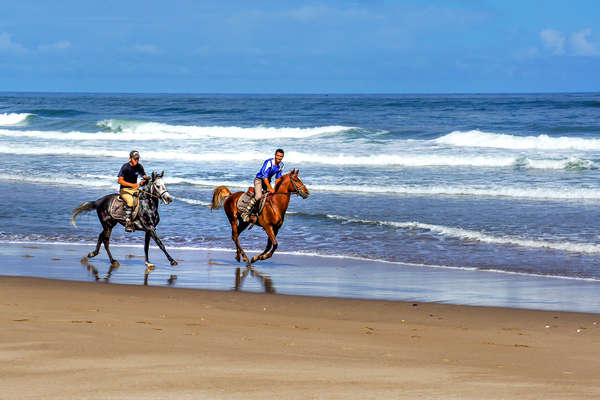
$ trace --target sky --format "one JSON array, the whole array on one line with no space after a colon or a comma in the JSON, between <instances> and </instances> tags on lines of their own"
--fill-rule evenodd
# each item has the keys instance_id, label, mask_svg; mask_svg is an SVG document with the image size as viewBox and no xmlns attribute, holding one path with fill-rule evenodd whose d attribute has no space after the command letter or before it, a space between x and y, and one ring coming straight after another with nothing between
<instances>
[{"instance_id":1,"label":"sky","mask_svg":"<svg viewBox=\"0 0 600 400\"><path fill-rule=\"evenodd\" d=\"M171 93L445 93L600 92L600 2L584 0L556 1L505 0L421 1L314 1L142 0L60 1L0 0L0 91Z\"/></svg>"}]
</instances>

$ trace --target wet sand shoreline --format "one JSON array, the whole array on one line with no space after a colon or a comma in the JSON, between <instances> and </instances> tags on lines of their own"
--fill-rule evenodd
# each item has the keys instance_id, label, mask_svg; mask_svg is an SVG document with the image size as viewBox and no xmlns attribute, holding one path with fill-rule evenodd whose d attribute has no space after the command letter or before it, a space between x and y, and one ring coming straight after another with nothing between
<instances>
[{"instance_id":1,"label":"wet sand shoreline","mask_svg":"<svg viewBox=\"0 0 600 400\"><path fill-rule=\"evenodd\" d=\"M156 269L149 271L144 264L143 247L132 245L111 245L113 254L120 262L120 268L111 268L104 250L95 258L89 259L85 256L93 249L93 244L73 243L12 243L0 242L0 275L32 277L107 283L129 284L217 290L235 290L254 292L271 292L294 295L426 302L499 307L600 313L600 282L575 279L566 279L454 268L439 268L353 258L317 256L279 252L269 260L258 263L250 270L234 260L234 252L221 249L169 248L170 254L180 262L176 267L170 266L161 251L151 247L150 260L156 264Z\"/></svg>"},{"instance_id":2,"label":"wet sand shoreline","mask_svg":"<svg viewBox=\"0 0 600 400\"><path fill-rule=\"evenodd\" d=\"M532 398L591 398L600 396L597 372L600 367L600 315L592 314L388 301L277 295L133 285L115 285L16 277L0 277L0 350L3 399L53 399L76 398L98 399L277 398Z\"/></svg>"}]
</instances>

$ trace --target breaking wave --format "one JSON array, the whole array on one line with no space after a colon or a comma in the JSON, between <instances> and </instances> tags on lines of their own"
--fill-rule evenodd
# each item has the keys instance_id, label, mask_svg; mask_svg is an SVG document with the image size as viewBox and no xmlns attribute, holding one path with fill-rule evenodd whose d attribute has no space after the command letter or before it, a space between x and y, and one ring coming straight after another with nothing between
<instances>
[{"instance_id":1,"label":"breaking wave","mask_svg":"<svg viewBox=\"0 0 600 400\"><path fill-rule=\"evenodd\" d=\"M454 131L449 134L433 140L435 144L463 147L478 147L495 148L517 150L535 149L544 150L572 150L595 151L600 150L600 139L591 139L571 137L551 137L544 134L536 136L517 136L508 134L504 134L485 132L478 130L472 130L470 131Z\"/></svg>"},{"instance_id":2,"label":"breaking wave","mask_svg":"<svg viewBox=\"0 0 600 400\"><path fill-rule=\"evenodd\" d=\"M259 126L246 128L234 126L194 126L174 125L152 122L135 121L116 119L110 119L96 123L100 127L111 131L107 132L92 134L100 137L107 134L111 138L131 137L136 140L165 139L177 138L182 139L196 139L210 137L252 139L287 138L303 138L327 134L341 133L356 128L344 126L328 126L305 128L281 127L282 128ZM133 140L131 139L116 139L120 140Z\"/></svg>"},{"instance_id":3,"label":"breaking wave","mask_svg":"<svg viewBox=\"0 0 600 400\"><path fill-rule=\"evenodd\" d=\"M512 245L531 248L544 248L569 252L592 254L600 253L600 245L587 243L557 242L506 236L497 236L478 231L416 222L403 222L385 221L350 218L337 215L327 215L327 218L341 221L347 223L352 223L388 226L401 229L429 231L438 235L455 238L468 241L474 241L493 244Z\"/></svg>"},{"instance_id":4,"label":"breaking wave","mask_svg":"<svg viewBox=\"0 0 600 400\"><path fill-rule=\"evenodd\" d=\"M34 114L26 113L3 113L1 114L0 115L0 126L16 125L26 121L29 117L33 115Z\"/></svg>"}]
</instances>

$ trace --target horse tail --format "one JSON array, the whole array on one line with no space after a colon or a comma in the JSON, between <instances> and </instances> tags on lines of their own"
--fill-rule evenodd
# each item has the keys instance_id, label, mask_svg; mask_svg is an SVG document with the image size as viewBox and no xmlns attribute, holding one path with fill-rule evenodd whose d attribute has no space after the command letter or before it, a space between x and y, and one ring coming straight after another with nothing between
<instances>
[{"instance_id":1,"label":"horse tail","mask_svg":"<svg viewBox=\"0 0 600 400\"><path fill-rule=\"evenodd\" d=\"M76 216L79 214L83 212L89 212L97 208L97 205L95 201L89 201L83 203L75 209L71 217L71 224L75 227L77 227L75 220Z\"/></svg>"},{"instance_id":2,"label":"horse tail","mask_svg":"<svg viewBox=\"0 0 600 400\"><path fill-rule=\"evenodd\" d=\"M231 195L231 193L227 187L225 186L219 186L214 190L213 195L211 207L211 210L218 209L223 205L224 201L227 197Z\"/></svg>"}]
</instances>

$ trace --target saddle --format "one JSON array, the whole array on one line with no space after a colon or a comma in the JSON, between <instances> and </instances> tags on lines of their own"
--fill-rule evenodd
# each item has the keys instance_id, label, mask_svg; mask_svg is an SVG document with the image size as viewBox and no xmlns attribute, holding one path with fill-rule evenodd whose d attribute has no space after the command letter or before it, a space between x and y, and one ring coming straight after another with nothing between
<instances>
[{"instance_id":1,"label":"saddle","mask_svg":"<svg viewBox=\"0 0 600 400\"><path fill-rule=\"evenodd\" d=\"M255 192L254 187L249 187L247 191L242 194L238 200L237 205L238 210L245 210L253 197ZM253 210L251 210L251 214L256 215L256 216L260 215L264 208L268 195L263 195L259 203L254 206Z\"/></svg>"},{"instance_id":2,"label":"saddle","mask_svg":"<svg viewBox=\"0 0 600 400\"><path fill-rule=\"evenodd\" d=\"M109 209L109 213L111 217L121 222L125 222L125 211L126 201L122 200L120 196L115 196L111 202ZM140 204L139 198L136 196L134 196L135 205L134 205L131 217L131 221L134 221L138 215Z\"/></svg>"}]
</instances>

